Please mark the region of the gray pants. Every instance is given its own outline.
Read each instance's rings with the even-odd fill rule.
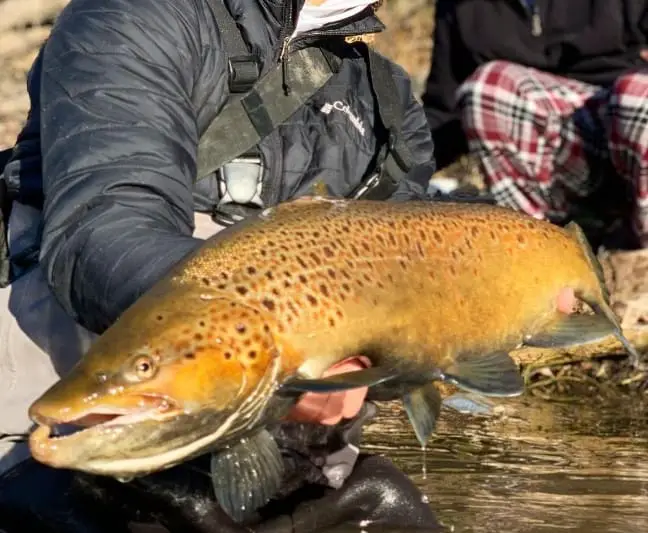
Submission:
[[[32,425],[27,415],[30,404],[74,365],[86,351],[96,336],[76,323],[60,306],[47,285],[41,267],[36,267],[8,287],[0,290],[0,433],[26,433]],[[15,253],[32,243],[37,236],[40,212],[30,207],[15,203],[8,226],[10,250]],[[5,439],[0,441],[0,474],[30,454],[25,443],[14,444]],[[196,214],[194,236],[204,239],[218,232],[222,228],[214,223],[208,215]]]

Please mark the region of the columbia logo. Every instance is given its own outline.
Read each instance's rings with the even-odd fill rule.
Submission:
[[[339,111],[347,115],[349,119],[352,124],[361,134],[363,137],[365,134],[365,129],[364,125],[362,121],[351,109],[348,105],[341,101],[336,101],[332,103],[326,103],[321,107],[320,111],[324,114],[328,115],[334,110]]]

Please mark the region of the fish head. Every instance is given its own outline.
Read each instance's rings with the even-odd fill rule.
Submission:
[[[269,324],[261,312],[240,302],[201,293],[192,294],[185,291],[159,300],[144,298],[126,311],[93,345],[71,372],[56,383],[31,405],[29,415],[38,426],[30,436],[30,448],[34,459],[54,467],[73,469],[127,479],[165,469],[243,436],[261,422],[265,408],[275,389],[280,362]],[[75,432],[62,435],[60,429],[72,425]]]

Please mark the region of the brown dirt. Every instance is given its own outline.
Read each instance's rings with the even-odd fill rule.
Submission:
[[[53,19],[68,0],[0,0],[0,148],[12,145],[27,113],[29,103],[25,91],[26,74],[41,44],[49,33]],[[523,365],[530,388],[537,394],[554,396],[562,394],[604,392],[613,383],[615,388],[647,394],[648,378],[645,374],[632,371],[617,343],[607,340],[602,343],[569,351],[523,349],[513,355]],[[385,0],[379,11],[380,16],[387,25],[387,30],[375,39],[373,46],[401,64],[412,77],[416,93],[420,93],[429,70],[434,22],[434,0]],[[629,338],[644,350],[648,352],[648,253],[626,252],[602,257],[612,292],[615,309],[623,318],[623,325]],[[483,181],[473,161],[467,156],[441,171],[436,175],[454,177],[482,188]]]

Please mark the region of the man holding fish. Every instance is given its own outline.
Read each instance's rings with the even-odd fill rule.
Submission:
[[[86,350],[123,312],[207,237],[269,205],[322,190],[333,196],[402,200],[424,198],[427,179],[434,171],[433,148],[425,116],[402,69],[367,50],[362,37],[382,30],[373,0],[223,0],[74,0],[61,14],[27,79],[32,108],[3,174],[13,201],[8,233],[13,273],[12,283],[0,292],[0,323],[2,328],[0,432],[12,436],[29,430],[28,406],[62,375],[66,375]],[[378,519],[398,525],[431,525],[435,520],[414,486],[385,459],[357,457],[358,425],[368,420],[365,386],[326,394],[303,395],[286,416],[286,427],[296,424],[307,436],[331,427],[329,442],[341,442],[316,470],[319,487],[336,487],[335,498],[346,502],[337,513],[331,495],[322,500],[324,516],[316,513],[313,519],[322,524],[348,517],[348,507],[365,508],[362,519]],[[25,487],[25,491],[0,489],[16,505],[31,506],[30,486],[50,484],[52,497],[66,493],[66,486],[54,483],[59,472],[29,461],[20,465],[4,483],[9,487]],[[8,438],[0,442],[3,470],[24,459],[26,447]],[[370,360],[352,353],[326,369],[326,376],[366,368]],[[149,475],[145,498],[175,501],[179,487],[166,494]],[[34,513],[57,513],[52,500]],[[117,495],[138,483],[111,488]],[[285,454],[295,443],[285,442]],[[275,430],[279,441],[283,425]],[[243,147],[241,138],[253,140]]]
[[[80,362],[47,390],[35,391],[28,415],[37,426],[28,439],[32,456],[45,465],[91,474],[92,493],[131,494],[142,486],[175,520],[185,518],[184,528],[204,531],[239,525],[288,531],[365,520],[400,526],[433,527],[435,519],[415,488],[385,459],[358,457],[359,432],[372,411],[363,399],[401,400],[422,446],[433,432],[442,401],[435,382],[453,383],[469,395],[510,396],[522,393],[523,381],[509,353],[518,346],[568,346],[615,335],[640,365],[609,306],[599,266],[577,225],[563,229],[506,209],[486,205],[425,202],[424,183],[429,176],[432,145],[423,114],[403,72],[353,38],[381,29],[369,1],[227,3],[252,46],[266,50],[266,71],[251,91],[229,101],[211,123],[205,117],[225,101],[225,63],[211,45],[235,29],[218,28],[198,0],[180,13],[177,2],[77,0],[63,13],[34,69],[42,76],[40,109],[44,204],[40,265],[18,280],[41,279],[40,302],[53,291],[66,313],[86,328],[76,331],[100,333]],[[196,188],[192,178],[250,140],[256,148],[256,159],[247,152]],[[179,472],[190,461],[210,483],[211,494],[188,492]],[[323,439],[335,448],[316,459],[311,445],[323,427],[360,415]],[[229,227],[219,232],[209,223],[190,235],[195,206]],[[16,477],[54,475],[30,462],[14,471]],[[293,495],[300,505],[282,518],[282,497]],[[576,298],[590,305],[594,314],[571,315]],[[305,501],[304,486],[320,486],[319,500]],[[285,438],[290,423],[302,428],[298,439]],[[235,82],[248,71],[229,61]],[[323,191],[327,197],[288,199]],[[301,448],[306,461],[290,455]],[[316,135],[303,136],[305,123]],[[161,49],[165,37],[176,45]]]

